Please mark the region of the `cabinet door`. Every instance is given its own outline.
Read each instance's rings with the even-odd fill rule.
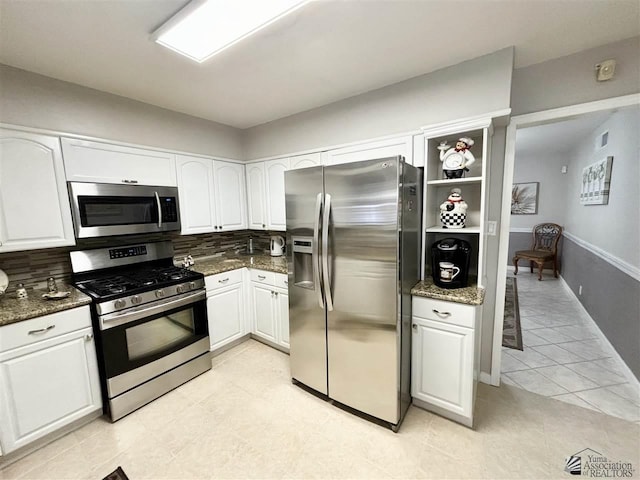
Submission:
[[[176,161],[181,221],[181,234],[192,234],[213,232],[215,223],[215,211],[213,185],[213,161],[208,159],[178,155]]]
[[[284,347],[290,348],[289,339],[289,313],[288,292],[279,289],[276,293],[276,298],[278,317],[278,343]]]
[[[218,232],[219,231],[246,229],[247,223],[245,185],[245,169],[244,165],[230,162],[218,161],[213,162],[215,188],[214,190],[216,202]]]
[[[458,415],[471,418],[473,402],[472,398],[473,386],[473,352],[474,346],[472,329],[470,329],[414,317],[413,321],[412,354],[412,396]]]
[[[241,337],[245,334],[245,320],[244,316],[245,310],[244,288],[242,283],[214,291],[207,299],[208,322],[210,341],[210,349],[214,350],[223,346]]]
[[[252,288],[252,313],[253,333],[275,343],[277,342],[277,334],[275,312],[274,304],[275,300],[275,293],[271,286],[252,283],[251,290]]]
[[[312,154],[301,155],[290,157],[290,168],[291,170],[304,168],[321,165],[322,161],[321,160],[322,156],[322,152],[310,153]]]
[[[75,139],[62,138],[62,145],[67,181],[107,183],[131,183],[145,185],[168,186],[176,186],[175,155],[171,153]]]
[[[58,138],[22,132],[0,129],[0,252],[67,246],[75,244],[72,219],[59,140]]]
[[[91,327],[84,329],[0,354],[0,424],[4,425],[0,432],[4,453],[24,446],[45,435],[63,427],[84,416],[102,408],[96,357]]]
[[[267,225],[269,230],[273,230],[286,231],[285,195],[284,172],[289,169],[289,158],[274,160],[265,162],[266,194],[267,192]]]
[[[326,154],[326,165],[333,165],[395,156],[400,155],[404,157],[407,163],[412,164],[413,160],[413,136],[404,136],[395,138],[361,144],[328,151]]]
[[[265,177],[264,166],[264,162],[246,164],[246,171],[248,210],[248,229],[264,230],[267,228],[266,207]]]

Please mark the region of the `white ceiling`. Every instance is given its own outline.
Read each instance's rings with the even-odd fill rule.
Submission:
[[[184,0],[0,0],[0,62],[9,65],[243,129],[388,85],[512,45],[516,46],[515,67],[522,67],[640,34],[640,1],[631,0],[318,0],[200,65],[150,41],[149,34],[188,2]]]

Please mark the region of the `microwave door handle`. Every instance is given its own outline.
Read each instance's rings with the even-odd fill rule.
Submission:
[[[324,305],[321,282],[320,275],[320,258],[319,253],[320,221],[322,205],[322,193],[317,193],[315,211],[312,250],[312,263],[313,271],[314,287],[317,293],[317,297],[320,308],[324,309]]]
[[[331,195],[326,193],[325,198],[322,227],[322,259],[323,263],[322,267],[323,273],[323,279],[327,310],[332,312],[333,308],[333,303],[331,289],[329,269],[329,258],[328,260],[329,252],[329,226],[331,207]]]
[[[157,223],[158,228],[162,228],[163,219],[162,216],[162,211],[160,199],[157,190],[155,193],[154,191],[158,212],[158,225]]]

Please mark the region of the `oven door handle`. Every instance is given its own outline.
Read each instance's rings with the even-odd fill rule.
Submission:
[[[200,291],[195,293],[188,293],[178,297],[174,297],[148,305],[132,308],[126,310],[105,315],[99,317],[100,329],[105,330],[124,324],[180,307],[199,302],[206,299],[206,291]]]
[[[155,193],[154,191],[158,212],[158,228],[162,228],[163,219],[162,216],[162,209],[160,200],[157,190]]]

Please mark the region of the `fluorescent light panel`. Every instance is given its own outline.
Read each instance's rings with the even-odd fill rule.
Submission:
[[[194,0],[154,33],[151,37],[158,43],[200,63],[301,7],[310,0]]]

